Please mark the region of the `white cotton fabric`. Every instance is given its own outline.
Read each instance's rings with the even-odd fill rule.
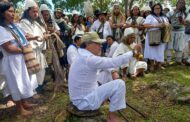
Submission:
[[[76,106],[81,110],[94,110],[99,108],[103,101],[109,98],[110,98],[110,111],[115,111],[126,107],[125,102],[125,85],[123,81],[121,80],[110,81],[109,83],[105,83],[105,84],[99,87],[97,81],[97,72],[100,70],[105,70],[111,68],[116,68],[123,64],[127,63],[132,57],[133,54],[132,51],[120,56],[113,58],[101,57],[93,55],[92,53],[85,49],[79,49],[79,55],[73,63],[70,68],[69,75],[68,83],[69,89],[69,93],[70,99],[73,103]]]
[[[147,70],[147,63],[143,61],[138,61],[134,58],[132,58],[129,62],[124,65],[121,66],[122,69],[126,67],[128,67],[128,70],[130,74],[135,74],[137,69],[143,68],[143,69]],[[116,57],[123,54],[128,52],[132,50],[136,44],[134,43],[128,46],[132,47],[131,48],[131,49],[123,43],[120,43],[118,47],[115,52],[114,51],[113,57]]]
[[[103,30],[103,37],[105,40],[108,35],[112,35],[112,30],[109,22],[107,20],[104,24],[104,28],[102,27],[99,32],[102,32]],[[91,31],[97,32],[99,27],[100,27],[101,23],[99,20],[100,19],[97,20],[93,23],[91,27]]]
[[[2,58],[1,60],[0,58],[0,90],[2,90],[4,98],[5,97],[6,97],[10,95],[10,92],[7,86],[6,79],[5,81],[5,76],[3,72]]]
[[[140,34],[143,32],[141,31],[137,28],[133,28],[135,35],[136,33],[136,38],[135,42],[139,44],[141,44],[141,40],[142,41],[140,37]],[[139,16],[136,20],[136,21],[138,25],[142,25],[144,23],[145,19],[144,18]],[[126,21],[127,24],[131,24],[132,22],[132,18],[130,17],[128,17]]]
[[[106,57],[112,57],[115,51],[119,45],[118,42],[114,41],[113,43],[107,51],[106,49],[106,54],[105,52]]]
[[[67,50],[67,60],[70,65],[73,63],[78,55],[78,51],[77,47],[73,46],[75,45],[70,45]]]
[[[16,101],[27,98],[32,97],[34,93],[33,92],[32,83],[31,85],[30,77],[27,70],[24,59],[23,54],[12,54],[8,52],[2,48],[2,44],[3,44],[10,41],[13,45],[17,46],[17,44],[14,39],[14,38],[10,32],[9,32],[4,28],[0,26],[0,30],[1,34],[0,39],[0,46],[4,56],[2,62],[2,70],[3,74],[4,74],[8,89],[10,90],[10,93],[14,101]]]
[[[48,66],[44,55],[42,52],[42,50],[46,50],[46,41],[44,40],[39,41],[35,40],[31,40],[30,43],[31,44],[37,59],[41,67],[41,70],[36,74],[37,76],[37,80],[39,85],[42,85],[44,80],[45,74],[45,68],[49,67]],[[43,39],[43,33],[45,33],[45,29],[40,24],[35,21],[32,23],[29,21],[25,19],[22,19],[20,23],[20,24],[22,28],[25,32],[34,36],[38,36]]]
[[[160,62],[164,62],[164,57],[165,43],[161,43],[160,45],[156,46],[149,46],[148,33],[147,31],[146,36],[145,42],[144,57],[145,59],[149,59],[154,60]],[[159,24],[157,20],[151,15],[147,16],[147,17],[144,23],[144,24],[148,24],[153,25]],[[148,29],[148,31],[151,30],[156,30],[159,28],[152,28]],[[167,21],[167,20],[164,16],[164,20]]]

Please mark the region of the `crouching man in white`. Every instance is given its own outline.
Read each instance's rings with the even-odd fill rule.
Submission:
[[[97,78],[97,72],[101,69],[116,68],[120,66],[129,62],[133,57],[137,57],[138,56],[140,51],[139,48],[134,47],[134,50],[114,58],[100,57],[101,51],[101,44],[104,40],[101,40],[96,32],[89,32],[85,34],[84,34],[82,38],[82,43],[81,48],[77,51],[79,51],[79,55],[76,59],[72,64],[70,68],[68,81],[69,83],[69,94],[71,102],[80,110],[94,110],[99,109],[101,105],[106,99],[110,100],[109,114],[108,115],[107,121],[110,122],[118,122],[119,120],[115,113],[118,110],[126,108],[125,97],[126,89],[125,84],[126,83],[122,80],[116,78],[120,78],[117,74],[113,75],[113,79],[118,79],[116,80],[111,81],[100,86],[98,86],[98,84],[96,80]]]
[[[133,29],[134,28],[127,28],[126,30],[125,28],[123,39],[122,37],[121,42],[115,51],[112,57],[114,57],[124,54],[124,53],[132,51],[134,49],[135,45],[138,45],[134,42],[135,40],[135,33]],[[129,62],[124,65],[121,66],[121,68],[125,73],[123,73],[123,77],[125,77],[126,74],[126,70],[128,70],[128,72],[130,76],[130,77],[135,78],[136,78],[136,76],[142,73],[146,70],[147,70],[147,63],[144,61],[140,61],[142,57],[137,57],[139,58],[134,58],[129,61]]]

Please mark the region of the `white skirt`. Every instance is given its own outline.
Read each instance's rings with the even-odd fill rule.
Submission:
[[[18,54],[16,55],[4,56],[3,61],[3,73],[5,76],[7,82],[7,86],[14,101],[18,101],[22,99],[28,98],[33,96],[33,89],[32,84],[31,84],[29,75],[26,67],[24,58],[22,54]]]
[[[164,62],[164,55],[165,47],[165,43],[161,43],[160,45],[156,46],[151,46],[149,45],[149,41],[147,35],[146,36],[145,45],[144,54],[144,58],[147,59],[154,60],[160,62]]]

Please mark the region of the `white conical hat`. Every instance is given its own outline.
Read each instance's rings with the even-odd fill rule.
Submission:
[[[132,34],[135,33],[133,28],[129,27],[131,28],[126,28],[124,32],[124,36],[127,36]]]
[[[148,6],[143,6],[141,9],[141,11],[151,11],[151,8]]]
[[[115,2],[114,2],[113,6],[119,6],[121,4],[117,1]]]
[[[26,10],[31,7],[38,7],[37,3],[33,0],[25,0],[24,9],[25,10]]]
[[[72,15],[76,15],[74,14],[79,15],[79,12],[75,10],[73,10],[72,13]]]
[[[45,11],[45,10],[49,11],[49,9],[47,5],[45,4],[41,4],[40,9],[40,11]]]
[[[134,7],[138,7],[139,9],[139,5],[138,4],[134,4],[132,7],[133,10]]]

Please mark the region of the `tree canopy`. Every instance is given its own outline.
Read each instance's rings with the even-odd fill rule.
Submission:
[[[66,11],[70,11],[75,10],[82,11],[83,9],[84,2],[88,0],[38,0],[41,3],[49,4],[51,1],[56,9],[58,7],[64,9]],[[108,11],[111,7],[112,3],[119,0],[89,0],[91,2],[94,9],[99,9],[104,11]],[[121,4],[123,8],[128,9],[126,8],[131,8],[132,6],[135,2],[139,4],[139,6],[143,6],[144,4],[148,4],[147,0],[121,0]],[[168,2],[170,2],[171,5],[174,6],[176,5],[177,0],[168,0]],[[167,1],[167,0],[151,0],[155,3],[159,2],[163,4],[165,2],[163,1]],[[15,4],[21,1],[22,1],[22,4],[24,0],[13,0],[11,1]],[[190,5],[190,0],[185,2],[188,4],[186,5]]]

